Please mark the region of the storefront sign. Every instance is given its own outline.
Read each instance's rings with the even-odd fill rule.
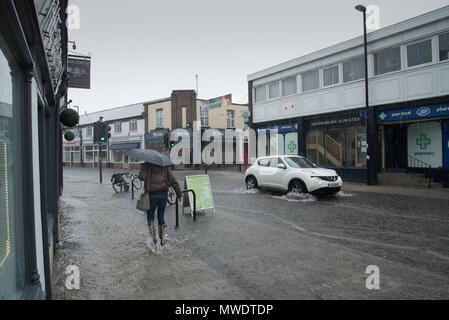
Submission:
[[[209,175],[197,175],[193,176],[187,176],[185,181],[187,189],[191,189],[194,190],[196,198],[196,210],[199,211],[199,210],[214,209],[214,204],[212,196],[212,192],[210,184]],[[193,211],[193,195],[189,191],[189,200],[192,213]]]
[[[140,143],[123,143],[119,144],[112,144],[109,146],[109,150],[127,150],[136,149],[140,149]]]
[[[429,165],[434,168],[442,167],[442,135],[440,122],[432,121],[430,122],[417,123],[411,124],[408,128],[407,136],[408,144],[408,153],[409,157],[408,162],[408,167],[422,167],[426,165]],[[413,158],[414,158],[422,162],[422,163],[415,162]]]
[[[83,58],[69,57],[68,60],[68,73],[69,77],[68,82],[68,86],[71,88],[90,89],[90,78],[91,60],[87,58]]]
[[[268,130],[277,130],[279,134],[280,133],[296,132],[298,131],[298,127],[297,123],[287,123],[289,124],[274,125],[257,128],[258,132],[258,134],[266,134]]]
[[[207,110],[214,109],[222,107],[227,107],[232,105],[232,94],[227,94],[229,95],[219,97],[206,101],[203,102],[202,106],[202,110]]]
[[[347,124],[360,123],[361,121],[361,117],[359,116],[351,116],[353,117],[349,117],[330,119],[313,121],[309,124],[311,128],[316,127],[323,127],[328,126],[343,125]]]
[[[424,119],[449,116],[449,104],[443,104],[441,105],[425,106],[421,107],[405,109],[384,111],[378,112],[377,118],[377,122],[381,123],[384,122],[405,121],[407,120]]]

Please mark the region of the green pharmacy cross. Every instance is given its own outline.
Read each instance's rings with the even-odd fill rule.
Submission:
[[[289,146],[288,144],[288,148],[292,153],[296,150],[297,146],[293,141],[290,141]]]
[[[420,134],[420,138],[417,138],[416,141],[417,145],[420,145],[421,149],[425,150],[426,148],[427,150],[427,145],[430,145],[431,143],[431,139],[429,138],[427,138],[426,134]]]
[[[385,120],[385,119],[387,116],[383,111],[379,116],[379,117],[382,121]]]

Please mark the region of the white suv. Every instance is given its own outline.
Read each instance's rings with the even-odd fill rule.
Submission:
[[[293,193],[308,193],[316,195],[319,194],[334,194],[339,192],[342,186],[342,180],[334,170],[327,169],[318,167],[304,157],[288,155],[272,156],[258,158],[254,164],[245,171],[246,189],[261,188],[275,189]]]

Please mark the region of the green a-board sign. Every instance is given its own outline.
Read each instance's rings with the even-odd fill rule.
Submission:
[[[210,184],[209,175],[196,175],[194,176],[186,176],[185,181],[187,189],[191,189],[194,190],[196,197],[196,209],[197,211],[210,209],[214,209],[214,205],[211,188]],[[193,196],[191,192],[189,192],[189,202],[191,211],[193,211]]]

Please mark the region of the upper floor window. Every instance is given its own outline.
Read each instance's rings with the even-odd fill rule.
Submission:
[[[360,57],[343,63],[343,82],[348,82],[353,81],[364,78],[365,74],[364,61],[364,57]]]
[[[90,126],[88,128],[87,126],[87,131],[86,133],[87,137],[91,137],[93,133],[93,128],[94,127]]]
[[[163,109],[160,109],[156,110],[156,127],[159,128],[163,128]]]
[[[130,132],[131,131],[137,131],[137,119],[133,119],[129,121]]]
[[[319,73],[318,69],[306,72],[302,74],[302,90],[303,92],[312,90],[320,88],[319,87]]]
[[[121,133],[122,129],[121,131],[122,127],[121,122],[117,122],[116,124],[115,122],[115,127],[114,132],[117,133]]]
[[[407,57],[408,65],[409,67],[421,64],[432,62],[432,57],[431,40],[429,39],[424,41],[407,46]]]
[[[401,69],[401,58],[400,47],[396,47],[374,54],[374,63],[375,75],[378,75],[390,72],[397,71]]]
[[[279,82],[275,82],[277,83],[270,84],[269,87],[269,97],[270,99],[277,98],[281,95],[280,94]]]
[[[338,65],[331,67],[323,70],[324,86],[327,86],[340,83],[339,82],[339,70]]]
[[[292,77],[282,80],[282,95],[285,96],[286,96],[298,93],[297,92],[297,84],[296,77]]]
[[[233,110],[227,110],[227,128],[235,128],[235,111]]]
[[[265,101],[266,99],[266,88],[264,84],[263,86],[255,87],[255,101],[256,103],[261,101]]]
[[[206,127],[210,126],[209,125],[209,111],[210,110],[201,108],[200,113],[201,126]]]
[[[439,36],[439,60],[441,61],[448,60],[449,48],[449,33],[447,33]]]

